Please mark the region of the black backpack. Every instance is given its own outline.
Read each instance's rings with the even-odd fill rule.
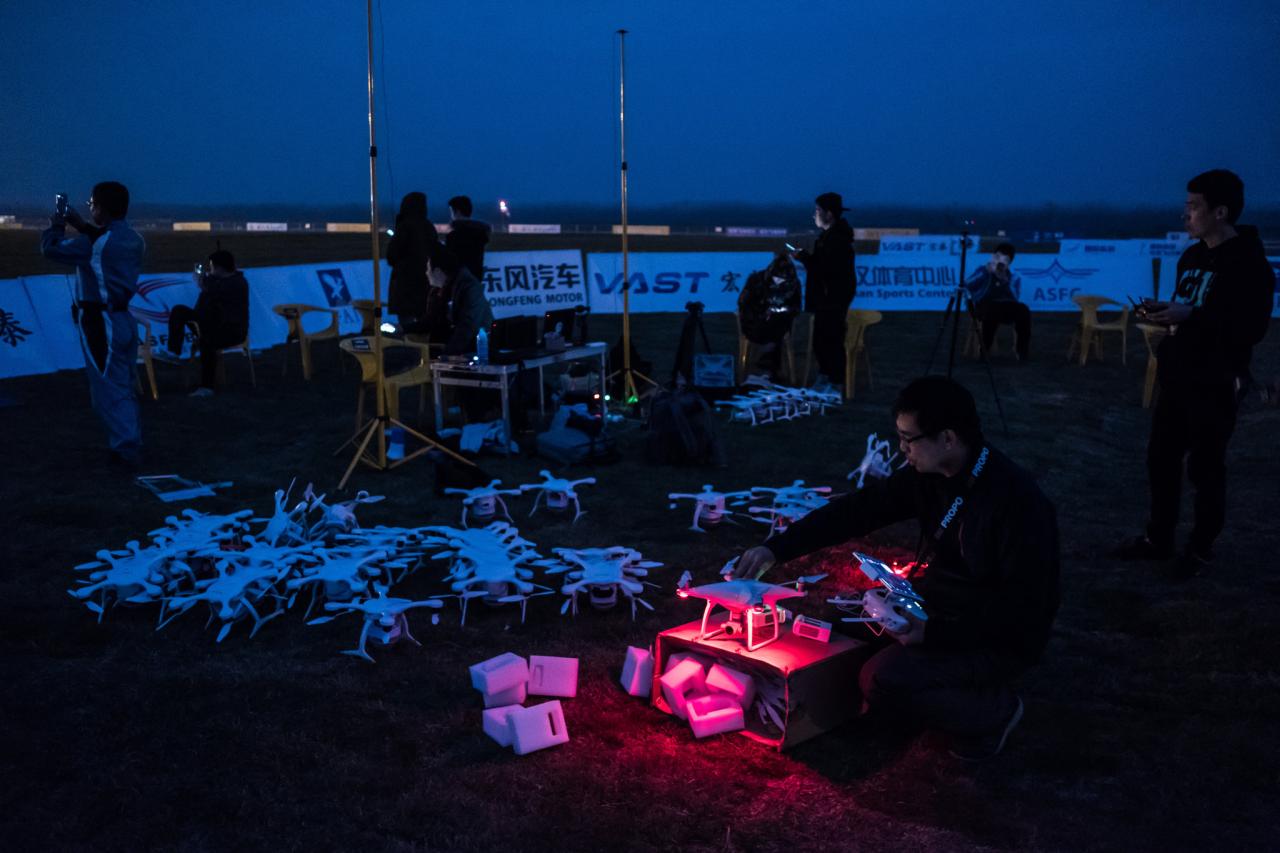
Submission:
[[[727,464],[726,455],[718,433],[712,409],[701,395],[691,388],[686,386],[660,392],[653,397],[650,406],[646,455],[651,462],[662,464],[712,465],[723,466]]]

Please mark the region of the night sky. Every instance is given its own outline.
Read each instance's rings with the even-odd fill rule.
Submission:
[[[854,204],[946,205],[1137,204],[1180,206],[1187,177],[1223,165],[1242,174],[1250,206],[1280,206],[1280,53],[1280,4],[1259,2],[883,3],[842,2],[440,3],[381,0],[378,127],[384,202],[414,188],[428,191],[434,212],[453,193],[524,203],[614,203],[617,197],[617,28],[627,27],[628,140],[633,204],[808,201],[826,188],[840,191]],[[314,206],[368,201],[365,4],[359,0],[294,2],[92,2],[0,4],[3,141],[0,145],[0,206],[43,203],[63,189],[79,201],[96,179],[123,179],[139,200],[189,204],[284,203]]]

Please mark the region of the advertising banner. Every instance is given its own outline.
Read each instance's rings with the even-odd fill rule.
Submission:
[[[541,315],[548,311],[587,305],[588,296],[583,271],[581,251],[575,250],[548,250],[521,252],[492,252],[485,255],[483,284],[495,318],[525,315]]]
[[[738,296],[748,274],[767,266],[773,257],[770,252],[661,253],[645,252],[629,254],[630,310],[634,312],[684,312],[687,302],[702,302],[708,312],[735,312]],[[622,257],[620,253],[598,254],[587,255],[587,270],[590,287],[590,309],[597,314],[622,313]]]

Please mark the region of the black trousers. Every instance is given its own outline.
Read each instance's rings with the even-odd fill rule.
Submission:
[[[1226,474],[1225,456],[1228,443],[1236,422],[1237,406],[1234,383],[1228,379],[1212,385],[1195,387],[1161,383],[1159,396],[1153,414],[1147,457],[1151,502],[1151,514],[1147,529],[1148,538],[1158,547],[1167,548],[1173,545],[1180,507],[1184,462],[1187,476],[1195,490],[1195,520],[1188,544],[1197,553],[1207,557],[1225,522]]]
[[[847,308],[814,310],[813,348],[818,365],[819,372],[827,377],[833,385],[842,386],[845,380],[846,357],[844,344],[847,324]]]
[[[859,684],[866,708],[872,712],[906,720],[916,725],[964,737],[979,737],[998,731],[1008,722],[1016,707],[1017,698],[1009,682],[1026,667],[1013,656],[986,650],[964,651],[943,651],[892,643],[867,660],[860,671]]]
[[[979,306],[974,310],[981,326],[984,350],[990,351],[999,325],[1006,323],[1013,323],[1015,328],[1015,345],[1019,358],[1025,361],[1028,357],[1030,332],[1030,310],[1025,304],[1014,301],[998,301]]]
[[[215,387],[219,354],[221,349],[241,342],[245,338],[244,334],[236,334],[236,330],[226,330],[218,328],[216,324],[192,307],[179,305],[170,309],[168,337],[168,349],[176,355],[181,353],[182,345],[188,324],[195,324],[199,333],[199,346],[201,362],[201,386],[211,389]]]

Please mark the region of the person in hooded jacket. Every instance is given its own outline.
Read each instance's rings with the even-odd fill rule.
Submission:
[[[485,248],[490,238],[491,228],[489,224],[471,218],[473,209],[470,197],[460,195],[450,199],[448,203],[450,214],[450,229],[445,238],[445,244],[459,259],[478,281],[483,281]]]
[[[409,332],[429,331],[427,319],[430,313],[428,303],[430,289],[426,277],[426,267],[430,246],[440,243],[437,232],[427,215],[427,196],[421,192],[409,192],[403,198],[396,219],[393,234],[384,254],[391,269],[387,306],[389,312],[396,315],[402,330]]]
[[[815,198],[814,223],[822,230],[811,251],[799,250],[793,256],[805,266],[807,273],[804,308],[814,314],[813,348],[821,375],[817,384],[844,387],[846,360],[844,346],[848,311],[856,291],[854,236],[852,228],[841,214],[846,211],[840,194],[828,191]]]
[[[1184,467],[1195,490],[1195,520],[1184,552],[1165,567],[1165,576],[1176,581],[1193,577],[1210,565],[1212,545],[1225,525],[1226,449],[1236,422],[1238,403],[1251,384],[1250,364],[1253,348],[1268,330],[1276,280],[1256,228],[1236,224],[1244,205],[1244,182],[1231,171],[1216,169],[1196,176],[1188,183],[1183,219],[1188,235],[1198,241],[1185,250],[1177,264],[1177,282],[1169,302],[1143,302],[1138,317],[1170,328],[1157,350],[1159,395],[1153,413],[1147,455],[1151,507],[1145,533],[1123,544],[1116,553],[1119,558],[1167,561],[1174,557]]]
[[[234,257],[229,251],[220,249],[208,255],[206,268],[196,276],[199,293],[195,306],[176,305],[169,312],[168,351],[177,357],[181,352],[186,327],[190,322],[196,325],[199,336],[201,363],[201,384],[190,396],[204,397],[214,394],[218,359],[221,349],[241,343],[247,338],[249,319],[248,284],[243,274],[237,270]]]
[[[742,333],[747,340],[762,347],[764,351],[760,359],[761,366],[774,372],[780,364],[781,343],[791,329],[795,316],[801,306],[801,285],[794,265],[786,254],[778,253],[766,268],[750,274],[738,298],[738,316]]]

